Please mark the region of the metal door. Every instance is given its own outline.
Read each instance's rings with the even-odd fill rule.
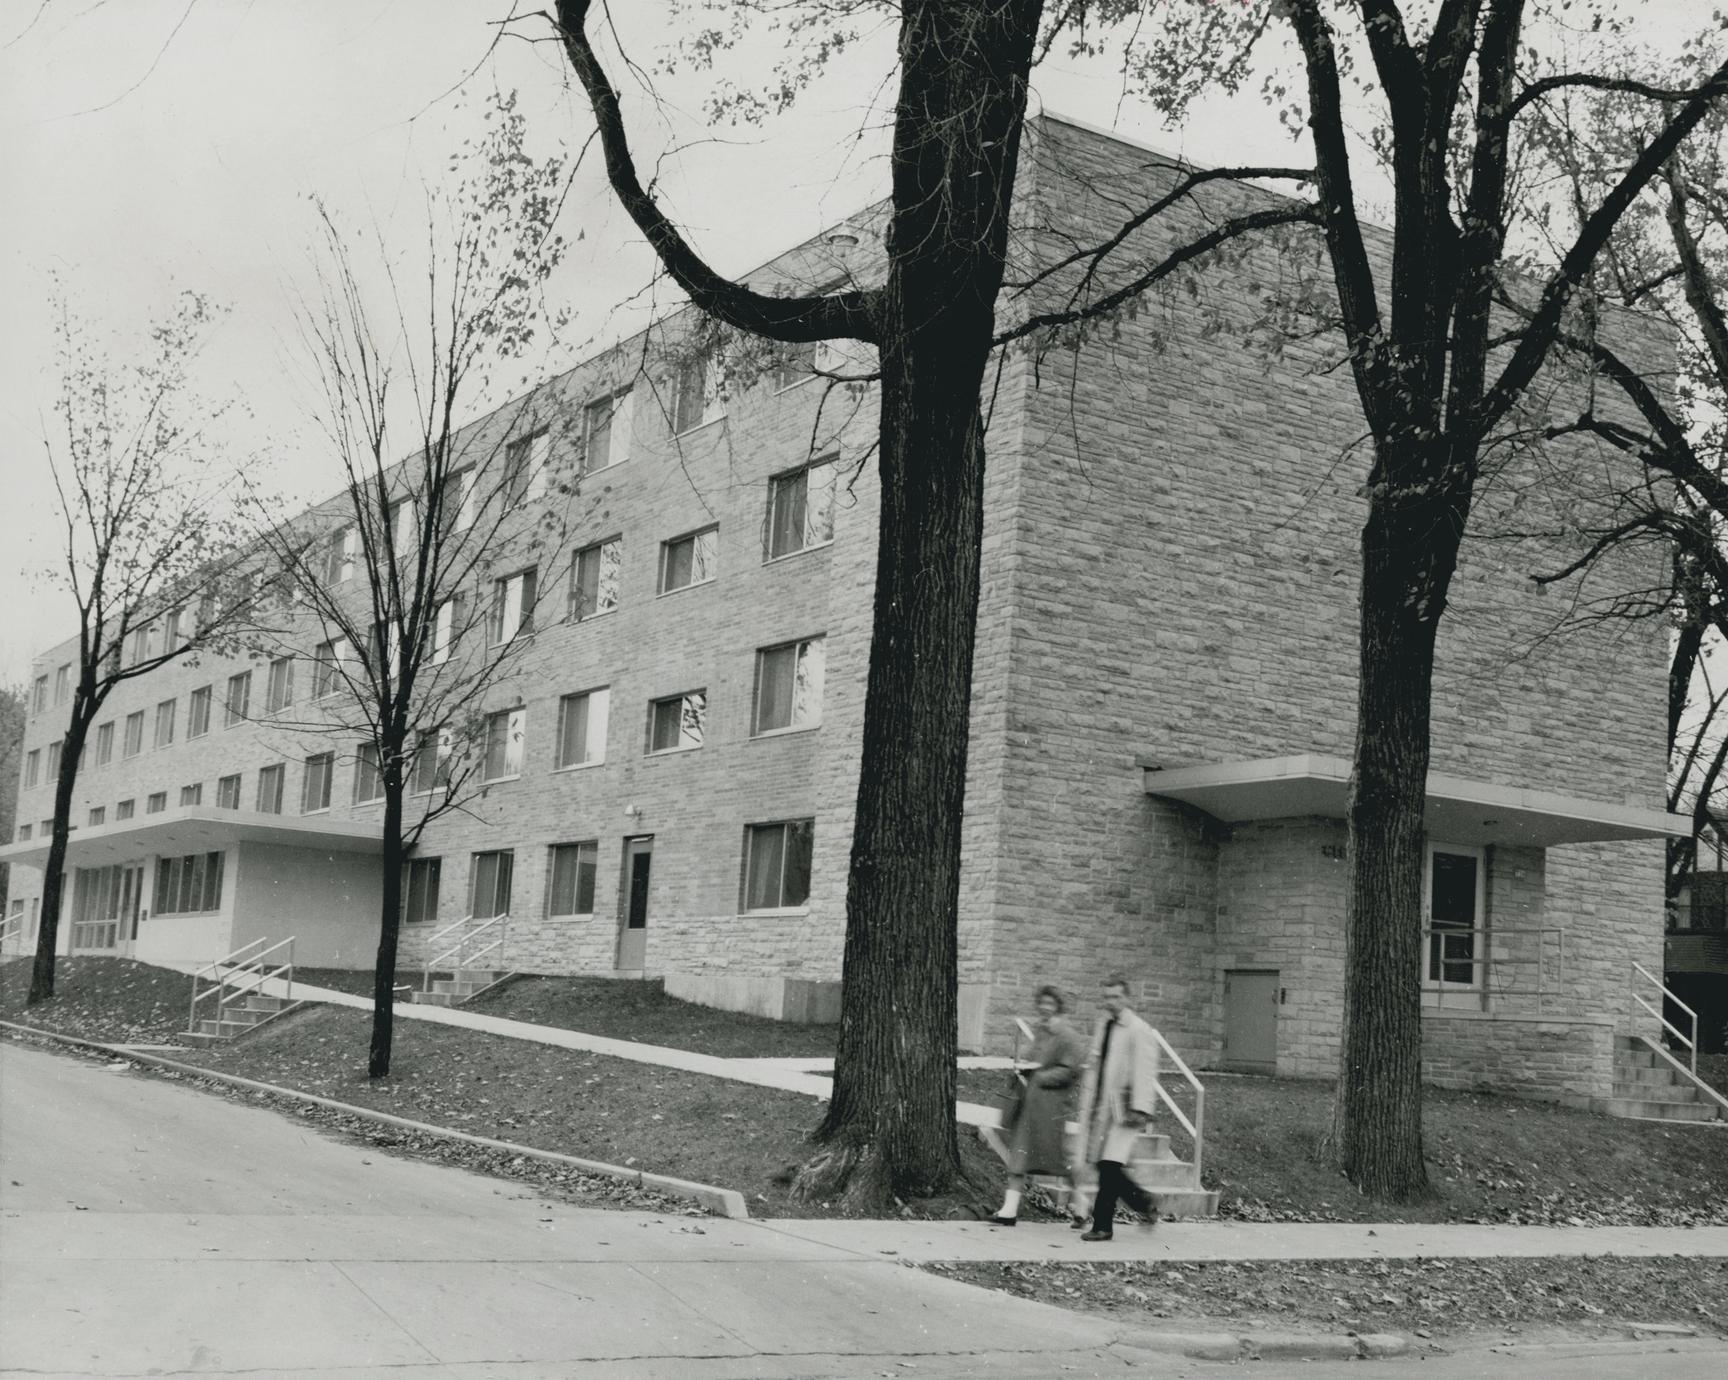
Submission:
[[[623,887],[616,966],[620,972],[642,972],[645,966],[648,903],[651,871],[652,837],[626,839],[624,846]]]
[[[1226,1068],[1270,1074],[1276,1073],[1277,1019],[1280,974],[1277,970],[1228,970],[1225,974],[1225,1017],[1223,1058]]]

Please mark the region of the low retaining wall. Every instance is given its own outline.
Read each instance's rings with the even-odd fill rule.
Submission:
[[[1439,1087],[1495,1092],[1580,1105],[1612,1094],[1615,1025],[1610,1018],[1511,1017],[1472,1012],[1427,1011],[1423,1019],[1423,1080]]]

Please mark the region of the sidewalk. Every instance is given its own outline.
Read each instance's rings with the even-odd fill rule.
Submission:
[[[791,1092],[825,1101],[832,1095],[832,1077],[807,1071],[813,1065],[831,1066],[832,1060],[726,1058],[490,1016],[457,1008],[423,1005],[404,1001],[396,1003],[396,1017],[461,1027],[495,1035],[588,1052]],[[291,990],[295,999],[372,1010],[372,998],[295,982]],[[963,1125],[996,1127],[1000,1120],[999,1108],[959,1101],[956,1105],[956,1119]],[[262,988],[268,995],[287,995],[288,984],[270,979]],[[1007,1067],[1009,1060],[963,1060],[962,1066]]]

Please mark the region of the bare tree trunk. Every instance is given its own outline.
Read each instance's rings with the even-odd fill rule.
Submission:
[[[1424,812],[1428,768],[1435,638],[1456,558],[1462,518],[1438,503],[1375,497],[1364,531],[1361,593],[1357,746],[1348,805],[1350,874],[1346,910],[1345,985],[1334,1131],[1336,1156],[1343,1171],[1365,1194],[1391,1202],[1423,1197],[1428,1186],[1421,1139],[1421,1043],[1422,892],[1426,839]]]
[[[957,912],[982,520],[984,449],[980,397],[1002,272],[1038,3],[1010,0],[997,5],[909,7],[901,37],[902,81],[894,135],[894,216],[889,233],[889,274],[881,302],[881,507],[870,663],[848,890],[842,1007],[833,1099],[815,1138],[826,1147],[798,1175],[797,1192],[861,1204],[944,1191],[961,1177],[954,1107],[957,1042]]]
[[[51,999],[54,995],[56,968],[56,951],[63,894],[63,877],[69,845],[70,811],[83,749],[94,710],[85,710],[82,691],[63,742],[56,782],[54,813],[49,852],[45,866],[37,947],[26,1005],[34,1005]]]
[[[383,869],[379,938],[374,970],[374,1009],[368,1068],[369,1077],[375,1079],[388,1076],[392,1054],[394,1013],[394,989],[402,905],[403,844],[402,835],[404,785],[400,780],[386,780],[381,865]]]

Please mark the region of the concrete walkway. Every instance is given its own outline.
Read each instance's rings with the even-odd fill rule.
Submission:
[[[831,1067],[833,1060],[727,1058],[496,1017],[461,1009],[399,1001],[396,1007],[396,1017],[460,1027],[500,1036],[670,1068],[801,1094],[826,1101],[832,1094],[832,1078],[806,1070],[815,1064]],[[291,991],[295,999],[372,1010],[372,998],[295,982]],[[956,1119],[963,1125],[996,1127],[1000,1120],[999,1108],[959,1101],[956,1105]],[[263,989],[270,995],[287,995],[287,984],[272,979]],[[1007,1068],[1008,1060],[985,1060],[976,1066]]]

